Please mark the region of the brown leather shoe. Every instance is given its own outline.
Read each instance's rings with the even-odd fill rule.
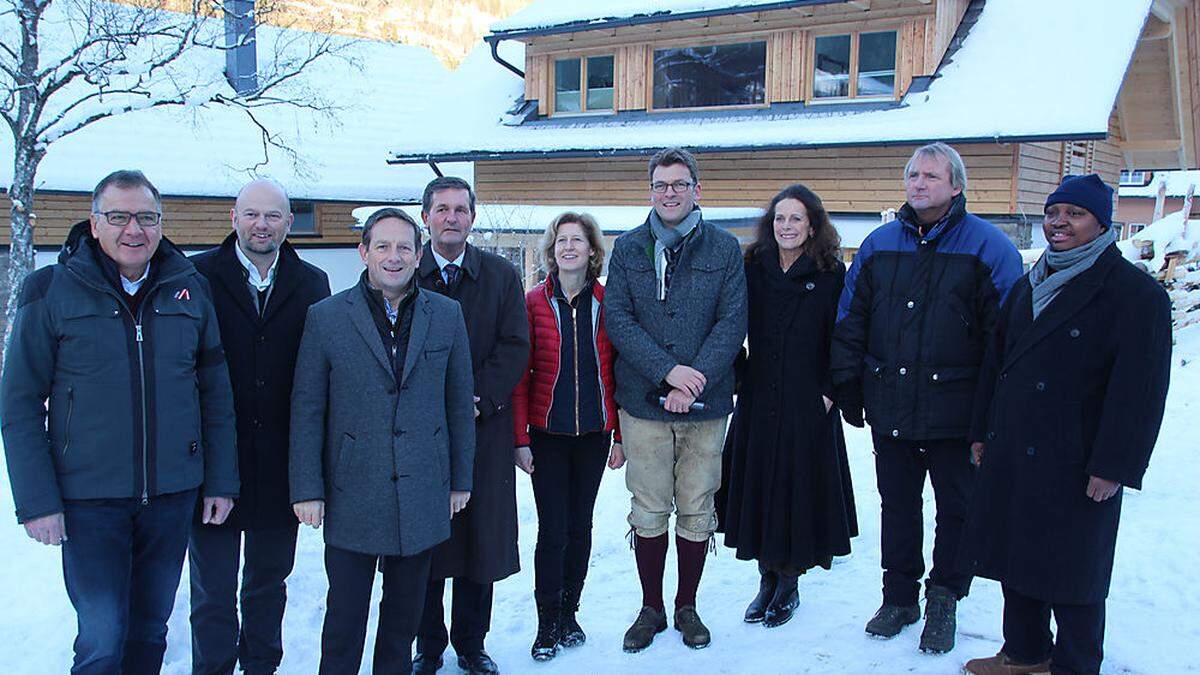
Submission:
[[[991,657],[972,659],[965,664],[963,671],[971,675],[1049,675],[1050,663],[1049,659],[1037,664],[1023,665],[1013,661],[1002,652]]]

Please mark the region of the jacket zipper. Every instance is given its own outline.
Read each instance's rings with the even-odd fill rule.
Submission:
[[[66,426],[64,446],[62,452],[62,457],[66,456],[70,446],[70,438],[71,420],[73,413],[73,387],[68,387],[68,407],[66,419]]]
[[[578,337],[577,306],[573,305],[571,310],[573,342],[574,380],[575,396],[574,400],[575,436],[580,435],[580,411],[579,360]]]
[[[137,316],[133,317],[135,322],[135,333],[137,346],[139,371],[141,386],[142,430],[142,459],[143,477],[142,506],[147,505],[149,500],[148,489],[148,430],[146,396],[146,382],[144,362],[144,349],[142,315],[145,299],[139,308]]]
[[[592,316],[592,348],[597,370],[597,380],[600,397],[599,406],[603,426],[602,429],[607,429],[609,421],[607,408],[605,403],[606,399],[606,394],[600,355],[599,348],[599,340],[600,314],[602,311],[598,307]]]

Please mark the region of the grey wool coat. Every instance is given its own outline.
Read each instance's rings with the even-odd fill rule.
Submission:
[[[665,300],[659,301],[653,256],[654,240],[648,220],[642,225],[620,236],[615,243],[609,263],[605,297],[606,330],[618,354],[614,369],[617,404],[630,414],[641,419],[668,421],[718,419],[733,411],[734,361],[747,335],[747,287],[740,247],[734,235],[702,220],[685,242]],[[647,394],[664,386],[667,373],[680,363],[695,368],[705,375],[707,384],[699,399],[708,409],[676,415],[647,400]]]
[[[325,500],[325,544],[366,554],[410,556],[431,548],[450,536],[449,492],[471,490],[475,449],[474,392],[469,343],[459,304],[426,290],[417,290],[402,380],[398,383],[363,292],[357,285],[310,307],[298,355],[292,398],[289,478],[292,502]]]

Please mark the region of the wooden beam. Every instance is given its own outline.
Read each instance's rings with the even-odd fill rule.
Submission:
[[[1182,144],[1182,139],[1174,138],[1176,139],[1158,139],[1124,140],[1117,144],[1120,149],[1124,152],[1174,152],[1178,151]]]

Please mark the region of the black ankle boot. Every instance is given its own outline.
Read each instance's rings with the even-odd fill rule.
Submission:
[[[748,623],[758,623],[764,620],[767,607],[775,593],[775,589],[778,582],[778,574],[759,564],[760,584],[758,593],[746,609],[743,620]]]
[[[560,607],[549,603],[537,603],[538,627],[536,637],[531,649],[531,657],[537,661],[547,661],[557,656],[559,639],[559,619]]]
[[[559,622],[559,642],[560,646],[568,648],[579,646],[586,642],[586,635],[577,621],[576,616],[579,606],[581,590],[572,589],[563,591]]]
[[[779,572],[775,593],[766,609],[763,621],[764,627],[771,628],[782,625],[791,619],[798,604],[797,576]]]

